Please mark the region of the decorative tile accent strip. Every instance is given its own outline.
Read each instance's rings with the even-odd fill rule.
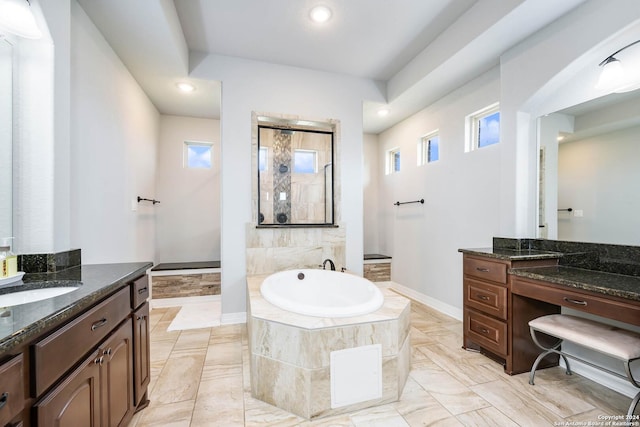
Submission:
[[[183,297],[200,296],[217,295],[221,295],[221,278],[220,273],[204,273],[202,274],[192,274],[161,276],[153,276],[152,281],[152,295],[154,299]]]
[[[378,263],[364,264],[364,277],[372,282],[391,281],[391,263],[387,262],[385,263]]]
[[[73,249],[71,250],[57,253],[45,254],[28,254],[18,255],[18,266],[19,270],[28,273],[48,273],[57,272],[81,265],[81,249]]]

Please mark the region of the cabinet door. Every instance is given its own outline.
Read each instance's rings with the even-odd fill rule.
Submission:
[[[149,332],[149,303],[145,302],[139,309],[135,311],[133,315],[134,357],[134,373],[135,403],[136,408],[140,404],[146,393],[150,380],[150,355]]]
[[[133,413],[133,349],[132,322],[130,318],[115,330],[113,334],[100,346],[101,368],[101,389],[102,417],[102,427],[126,426]]]
[[[57,386],[34,405],[38,427],[98,427],[100,423],[100,360],[99,353],[97,349]]]

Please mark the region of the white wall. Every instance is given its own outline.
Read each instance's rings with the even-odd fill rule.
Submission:
[[[246,263],[245,258],[245,225],[252,222],[251,213],[251,112],[289,114],[312,119],[340,119],[342,144],[341,151],[341,185],[343,202],[342,211],[342,220],[346,227],[347,238],[346,251],[347,268],[362,273],[363,246],[362,191],[362,99],[383,100],[379,88],[371,81],[321,72],[215,55],[209,55],[201,59],[197,64],[193,64],[192,77],[222,81],[222,97],[221,126],[223,163],[221,167],[222,190],[221,211],[223,227],[221,252],[222,272],[222,314],[245,312]]]
[[[380,192],[378,205],[380,250],[393,257],[392,268],[392,280],[449,306],[462,310],[462,256],[456,251],[463,247],[490,247],[492,238],[499,233],[500,171],[502,143],[467,153],[464,152],[465,117],[499,100],[500,94],[499,74],[497,67],[424,110],[379,135],[378,170]],[[422,136],[437,129],[440,136],[438,161],[417,167],[417,144]],[[401,152],[401,172],[384,175],[386,153],[397,146]],[[411,201],[425,198],[425,204],[393,205],[396,201]]]
[[[581,218],[568,213],[558,213],[558,240],[587,241],[633,245],[640,245],[640,184],[640,169],[638,165],[640,158],[640,145],[638,141],[640,127],[634,127],[614,132],[560,144],[558,152],[558,203],[560,207],[567,207],[584,212]]]
[[[157,235],[155,263],[220,260],[220,136],[219,120],[163,115],[160,119],[160,138],[158,152],[158,163],[156,173],[156,198],[162,202],[155,207]],[[184,167],[184,149],[185,141],[198,142],[207,142],[212,144],[212,169],[190,169]]]
[[[71,9],[71,118],[71,246],[81,248],[83,263],[95,263],[152,261],[154,256],[156,209],[149,204],[135,204],[136,211],[132,210],[136,196],[155,198],[156,149],[159,125],[159,114],[125,67],[79,5],[72,0]]]
[[[364,134],[363,145],[363,198],[364,248],[364,253],[380,253],[379,234],[379,204],[378,200],[379,192],[379,183],[378,136],[371,134]]]

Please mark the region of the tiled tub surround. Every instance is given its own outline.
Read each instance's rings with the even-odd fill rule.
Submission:
[[[201,296],[221,295],[221,274],[220,261],[210,261],[208,262],[166,263],[155,265],[149,272],[150,284],[152,291],[152,299],[158,299],[177,298]]]
[[[343,318],[324,318],[305,316],[281,310],[264,300],[260,293],[260,286],[266,275],[248,276],[248,317],[247,321],[251,370],[251,390],[254,397],[307,419],[313,419],[393,402],[399,399],[410,370],[410,301],[389,290],[384,289],[385,303],[378,311],[362,316]],[[380,344],[382,348],[382,398],[331,409],[330,356],[333,351],[372,345]]]
[[[346,254],[346,231],[345,226],[324,228],[320,227],[308,228],[256,228],[256,223],[247,223],[246,228],[246,267],[248,276],[273,273],[280,271],[298,268],[317,268],[322,261],[328,258],[333,260],[338,270],[345,266]]]

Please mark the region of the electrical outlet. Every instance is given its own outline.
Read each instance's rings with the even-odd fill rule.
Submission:
[[[584,215],[583,210],[574,210],[574,217],[583,217]]]

